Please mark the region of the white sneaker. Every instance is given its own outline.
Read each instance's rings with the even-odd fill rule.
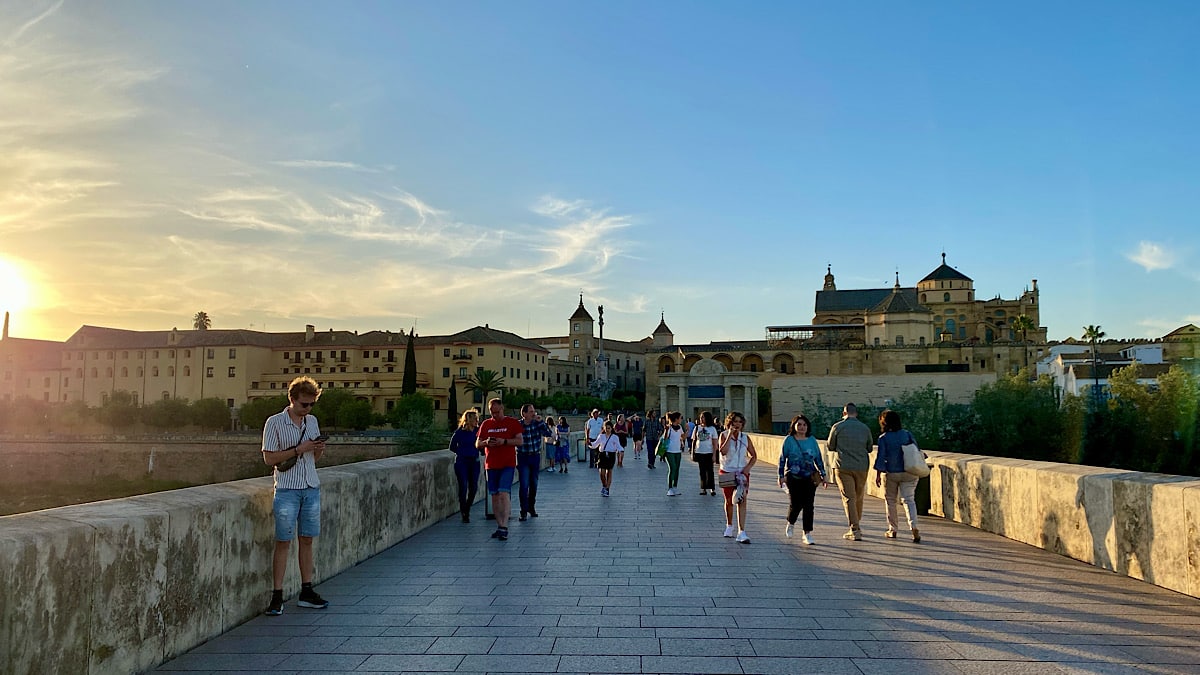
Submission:
[[[785,536],[788,538],[792,538],[794,531],[794,523],[788,523],[785,528]]]
[[[750,539],[744,530],[737,534],[736,541],[739,543],[748,544],[750,543]]]
[[[735,536],[736,531],[733,525],[728,525],[725,529],[723,536],[727,538],[731,538]]]
[[[813,541],[809,534],[810,533],[803,533],[802,540],[803,544],[808,545],[813,545]]]

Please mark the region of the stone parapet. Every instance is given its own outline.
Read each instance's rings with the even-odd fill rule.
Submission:
[[[125,673],[145,671],[261,613],[270,593],[273,531],[271,478],[258,478],[240,481],[0,517],[0,568],[5,574],[0,589],[0,673]],[[317,539],[316,580],[327,579],[458,511],[452,455],[442,451],[322,468],[322,535]],[[300,586],[293,553],[290,557],[285,593],[292,596]]]

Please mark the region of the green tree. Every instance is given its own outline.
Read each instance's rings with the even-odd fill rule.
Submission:
[[[469,375],[466,383],[466,389],[474,394],[478,394],[481,401],[480,407],[484,415],[488,414],[486,409],[489,393],[503,391],[505,385],[504,378],[500,377],[499,373],[493,370],[486,369]]]
[[[159,429],[180,429],[191,423],[191,413],[186,399],[177,398],[158,400],[142,408],[142,421],[149,426]]]
[[[198,311],[193,318],[193,327],[197,330],[208,330],[211,326],[211,320],[205,311]]]
[[[238,413],[240,423],[248,429],[261,429],[264,425],[267,418],[280,412],[290,404],[285,393],[275,396],[252,400],[241,406]]]
[[[1036,325],[1030,316],[1022,314],[1012,320],[1010,326],[1012,330],[1019,332],[1021,339],[1024,356],[1024,367],[1029,368],[1029,348],[1027,342],[1027,335],[1028,331],[1035,329]]]
[[[972,438],[958,439],[969,446],[949,449],[993,456],[1065,462],[1062,444],[1063,419],[1060,414],[1054,383],[1048,376],[1031,381],[1023,368],[1017,374],[1001,377],[994,383],[986,384],[975,393],[972,404],[974,421]]]
[[[340,418],[339,412],[346,403],[354,401],[355,397],[351,390],[344,388],[335,388],[331,387],[322,390],[317,402],[311,412],[318,420],[322,428],[340,428],[346,426]]]
[[[191,412],[192,423],[206,431],[220,431],[229,430],[231,423],[231,412],[226,402],[218,398],[202,398],[191,403],[189,407]]]
[[[139,420],[139,411],[137,406],[134,402],[134,396],[132,392],[121,390],[112,392],[100,407],[97,414],[99,420],[111,427],[114,431],[131,427]]]
[[[415,336],[414,331],[410,330],[407,342],[404,365],[404,372],[402,382],[402,395],[410,395],[417,393],[417,369],[414,348]]]
[[[1093,405],[1098,405],[1100,399],[1098,358],[1097,349],[1097,342],[1105,337],[1106,333],[1101,330],[1101,326],[1097,325],[1089,325],[1084,327],[1083,331],[1083,339],[1090,343],[1092,355],[1094,384],[1092,393],[1093,397]]]
[[[930,383],[921,389],[903,392],[890,407],[901,414],[904,427],[914,435],[920,447],[930,449],[940,449],[943,445],[942,439],[944,403],[942,393]]]
[[[337,416],[340,426],[361,431],[367,429],[372,423],[374,415],[370,402],[363,400],[352,400],[344,403],[339,407]]]

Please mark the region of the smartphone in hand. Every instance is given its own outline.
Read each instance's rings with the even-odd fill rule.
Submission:
[[[317,442],[324,442],[328,440],[330,436],[322,434],[317,437],[313,440]]]

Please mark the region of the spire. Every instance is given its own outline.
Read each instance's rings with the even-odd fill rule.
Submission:
[[[942,260],[942,264],[945,265],[946,263],[946,254],[944,250],[941,254]]]
[[[831,269],[831,265],[827,263],[827,273],[824,278],[824,283],[823,290],[830,291],[836,290],[835,281]]]
[[[898,268],[895,274],[894,292],[900,292],[901,288],[898,275]]]

